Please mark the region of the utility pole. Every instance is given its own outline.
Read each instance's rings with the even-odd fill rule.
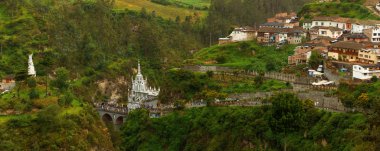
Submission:
[[[212,42],[211,33],[210,31],[209,33],[209,46],[211,47]]]

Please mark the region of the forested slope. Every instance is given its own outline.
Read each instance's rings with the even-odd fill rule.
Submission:
[[[0,1],[0,78],[10,75],[15,76],[17,85],[11,92],[0,95],[0,141],[0,150],[57,150],[61,149],[74,150],[114,150],[118,140],[111,141],[110,132],[106,128],[91,105],[92,101],[105,101],[110,97],[98,91],[98,81],[105,79],[115,81],[123,76],[127,83],[131,78],[137,65],[137,59],[141,60],[144,75],[149,77],[151,85],[159,85],[163,70],[179,65],[184,58],[188,58],[191,50],[201,48],[199,30],[194,29],[189,22],[180,23],[163,19],[149,12],[137,12],[122,10],[114,10],[114,2],[100,0],[90,1],[74,0],[76,1],[26,0],[16,1],[12,0]],[[37,74],[37,78],[27,77],[27,56],[32,53]],[[125,94],[127,94],[127,87],[124,83]]]
[[[314,108],[312,102],[305,100],[302,101],[290,94],[279,94],[270,100],[273,104],[272,106],[256,107],[211,107],[191,109],[176,112],[164,117],[157,119],[149,118],[146,111],[137,111],[132,113],[124,126],[122,135],[123,141],[122,145],[125,150],[219,150],[227,151],[232,150],[292,150],[296,151],[313,150],[376,150],[376,139],[378,133],[369,131],[370,125],[367,118],[361,114],[345,113],[336,113],[319,111]]]

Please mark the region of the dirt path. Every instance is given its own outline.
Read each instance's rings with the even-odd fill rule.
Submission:
[[[379,10],[378,12],[375,8],[375,6],[371,5],[366,5],[368,6],[364,6],[366,7],[370,10],[371,10],[374,15],[375,13],[375,15],[380,17],[380,15]]]

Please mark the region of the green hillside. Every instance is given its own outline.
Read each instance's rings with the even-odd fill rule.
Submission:
[[[307,19],[312,18],[315,16],[337,16],[350,18],[361,19],[365,20],[366,19],[376,20],[380,20],[380,17],[375,15],[368,9],[361,4],[359,3],[353,3],[341,2],[343,3],[332,2],[328,3],[327,2],[323,3],[316,3],[306,4],[299,13],[300,16],[302,16]]]
[[[295,47],[294,45],[287,45],[278,49],[274,46],[263,46],[256,43],[257,42],[251,42],[242,42],[223,45],[219,46],[217,45],[202,49],[194,54],[194,59],[188,61],[188,63],[223,66],[240,68],[247,69],[252,69],[260,71],[270,71],[279,70],[287,64],[287,60],[288,56],[292,53]]]
[[[176,19],[178,15],[183,22],[187,16],[197,16],[201,18],[205,18],[207,14],[207,11],[203,10],[196,10],[190,9],[186,7],[180,7],[173,5],[164,5],[157,3],[152,2],[148,0],[117,0],[116,3],[116,8],[123,9],[127,9],[136,11],[140,11],[144,8],[150,13],[154,11],[157,15],[167,19],[177,20]],[[198,3],[194,1],[186,1],[185,5],[189,2],[195,3],[199,5],[203,4],[202,3]]]
[[[112,3],[100,0],[92,1],[33,1],[25,0],[19,1],[8,0],[0,2],[0,78],[10,75],[16,76],[16,86],[12,91],[0,95],[0,150],[117,150],[118,140],[112,140],[113,127],[107,128],[92,106],[93,101],[103,101],[109,98],[108,94],[99,92],[98,81],[106,79],[112,82],[121,77],[126,77],[128,83],[137,65],[137,60],[141,60],[144,76],[150,77],[150,85],[159,85],[163,70],[177,65],[189,55],[190,50],[202,48],[202,44],[198,40],[198,31],[193,29],[188,22],[180,23],[163,19],[150,13],[122,10],[115,10]],[[28,57],[33,52],[33,59],[37,74],[36,78],[27,77]],[[116,88],[121,91],[128,92],[124,85]],[[171,40],[173,38],[187,43],[179,43]]]

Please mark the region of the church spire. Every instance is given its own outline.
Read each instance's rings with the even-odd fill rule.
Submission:
[[[138,60],[138,74],[141,74],[140,64],[140,60]]]

